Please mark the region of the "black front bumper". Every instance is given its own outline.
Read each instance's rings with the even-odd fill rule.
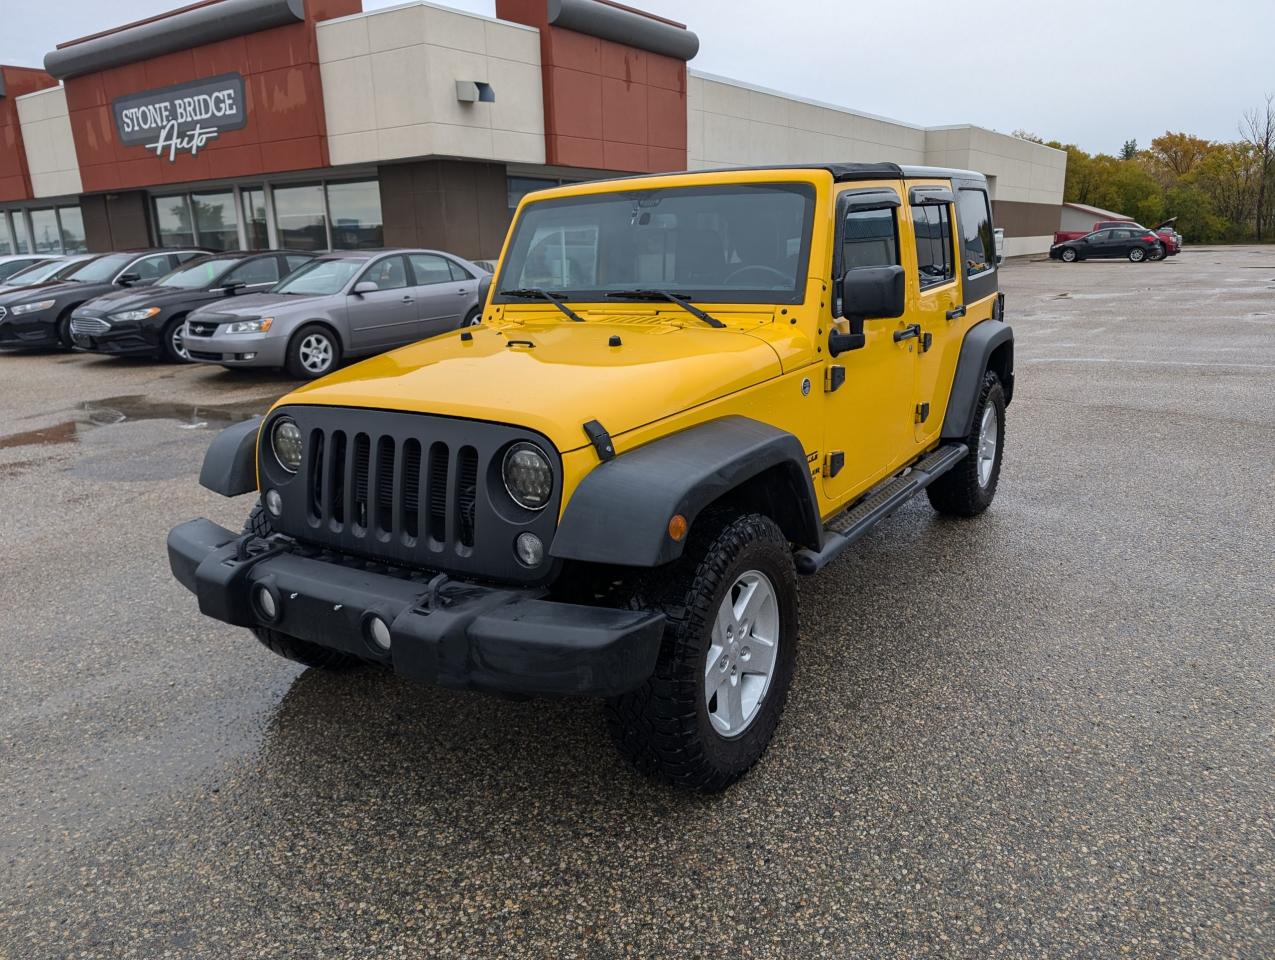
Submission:
[[[92,352],[117,356],[156,355],[160,350],[161,327],[150,321],[145,323],[131,322],[114,322],[109,330],[93,334],[79,333],[72,329],[72,341],[77,348]]]
[[[388,665],[401,675],[449,687],[537,695],[616,695],[638,687],[653,671],[664,626],[664,614],[559,603],[543,599],[545,590],[490,587],[450,580],[433,590],[424,582],[308,555],[287,538],[247,539],[201,518],[175,527],[168,536],[169,563],[176,578],[197,596],[201,613],[233,625],[270,628],[294,637]],[[391,645],[385,651],[370,638],[369,618],[378,616],[390,627]],[[259,590],[271,592],[277,616],[267,619],[255,598]]]

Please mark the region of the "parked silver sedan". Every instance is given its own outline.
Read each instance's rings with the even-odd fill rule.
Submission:
[[[489,274],[471,262],[440,251],[411,249],[405,250],[343,251],[322,255],[296,270],[267,293],[236,297],[231,305],[221,302],[194,310],[187,318],[183,339],[192,360],[229,366],[282,367],[301,380],[320,377],[335,369],[343,358],[375,354],[476,322],[480,312],[480,283]]]

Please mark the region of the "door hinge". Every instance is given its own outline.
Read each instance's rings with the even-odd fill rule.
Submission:
[[[842,365],[830,365],[825,372],[825,377],[824,390],[829,393],[836,392],[844,383],[846,378],[845,369]]]
[[[917,423],[923,423],[927,421],[930,409],[930,405],[928,402],[924,402],[917,405],[915,417]]]
[[[920,350],[922,353],[927,352],[931,348],[933,340],[933,335],[929,332],[924,332],[920,340]]]
[[[825,468],[825,476],[830,477],[835,477],[840,471],[844,465],[845,456],[843,451],[833,451],[828,456]]]

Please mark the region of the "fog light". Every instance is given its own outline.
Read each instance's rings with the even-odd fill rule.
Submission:
[[[256,352],[246,353],[240,354],[240,359],[247,361],[253,360],[256,356]]]
[[[525,532],[516,537],[516,555],[521,563],[529,567],[538,567],[544,560],[544,545],[540,538],[534,534]]]
[[[383,619],[376,615],[370,615],[367,621],[367,631],[369,636],[376,645],[384,650],[389,650],[391,645],[391,636],[389,627]]]
[[[265,503],[268,511],[276,517],[281,515],[282,507],[282,503],[281,496],[277,490],[271,489],[265,493]]]
[[[256,601],[260,612],[269,620],[273,620],[277,617],[278,611],[278,606],[275,598],[269,589],[264,586],[258,586],[256,589]]]

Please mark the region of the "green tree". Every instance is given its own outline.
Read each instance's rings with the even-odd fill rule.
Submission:
[[[1125,160],[1131,160],[1136,158],[1139,152],[1136,139],[1129,139],[1123,143],[1120,153],[1120,159]]]

